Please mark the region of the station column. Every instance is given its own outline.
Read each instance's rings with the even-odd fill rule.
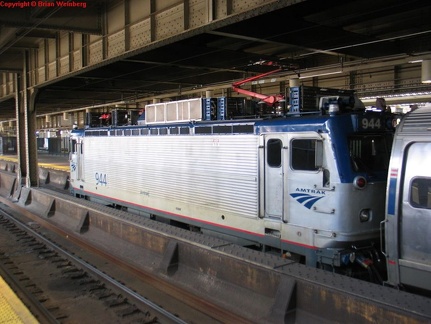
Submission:
[[[25,185],[26,187],[37,186],[38,184],[37,146],[36,139],[36,116],[35,101],[37,93],[37,89],[31,87],[28,76],[29,56],[29,51],[23,51],[23,68],[22,73],[16,75],[16,109],[17,131],[17,138],[18,168],[17,172],[18,176],[19,185]]]

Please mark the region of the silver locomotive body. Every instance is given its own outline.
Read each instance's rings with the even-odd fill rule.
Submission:
[[[389,151],[386,132],[380,128],[380,122],[371,120],[380,116],[345,115],[321,116],[268,120],[189,123],[108,128],[75,131],[72,137],[75,149],[71,157],[71,172],[70,181],[75,195],[104,203],[117,205],[144,216],[174,221],[230,238],[276,250],[302,256],[309,266],[324,265],[335,267],[347,266],[356,260],[363,263],[362,252],[371,253],[373,241],[379,242],[379,225],[384,217],[384,198]],[[360,129],[370,124],[379,126]]]

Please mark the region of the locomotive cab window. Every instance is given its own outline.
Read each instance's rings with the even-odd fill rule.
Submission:
[[[267,164],[271,167],[280,167],[281,165],[281,159],[282,141],[279,139],[269,139],[267,143]]]
[[[388,167],[390,155],[390,149],[392,145],[392,136],[372,135],[355,135],[350,137],[349,138],[349,146],[351,162],[354,171],[359,172],[365,172],[386,171]]]
[[[410,190],[410,203],[413,207],[418,208],[431,209],[431,178],[423,178],[419,177],[414,179],[411,183]]]
[[[78,142],[78,141],[74,139],[70,141],[72,142],[71,143],[72,153],[76,154],[78,153],[82,154],[83,152],[83,144]]]
[[[77,151],[77,141],[73,139],[74,140],[71,140],[72,153],[76,153]]]
[[[294,139],[291,143],[291,165],[294,170],[316,171],[322,166],[323,160],[323,145],[322,141],[314,139]]]

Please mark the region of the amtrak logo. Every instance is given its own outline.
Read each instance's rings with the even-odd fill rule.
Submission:
[[[314,204],[318,201],[324,197],[325,196],[318,196],[307,193],[310,192],[316,194],[323,194],[325,193],[318,190],[298,189],[296,189],[296,191],[301,191],[301,193],[294,193],[290,194],[292,198],[296,199],[299,203],[304,205],[306,208],[311,209]]]
[[[76,167],[75,163],[71,163],[70,167],[71,165],[71,170],[72,172],[76,171]]]

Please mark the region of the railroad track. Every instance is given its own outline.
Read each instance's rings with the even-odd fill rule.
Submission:
[[[310,323],[347,321],[361,323],[373,321],[416,323],[429,322],[431,318],[431,299],[312,268],[272,255],[244,248],[219,239],[170,226],[136,215],[40,188],[21,188],[18,200],[11,196],[8,187],[14,183],[12,175],[0,174],[1,189],[0,202],[10,209],[16,210],[27,218],[21,221],[75,256],[93,266],[138,294],[146,297],[186,322],[195,323],[219,322],[240,323],[278,323],[287,321]],[[131,297],[126,297],[132,306],[140,304]],[[61,304],[72,305],[75,300],[69,300]],[[108,280],[104,285],[115,291],[115,287],[111,288]]]
[[[186,323],[182,319],[128,287],[122,282],[83,260],[74,252],[67,251],[70,246],[70,242],[63,242],[53,241],[55,236],[37,223],[16,215],[3,204],[0,208],[0,270],[3,277],[10,284],[41,323],[63,323],[90,322],[96,319],[100,322],[133,323]],[[68,248],[59,245],[66,244]]]

